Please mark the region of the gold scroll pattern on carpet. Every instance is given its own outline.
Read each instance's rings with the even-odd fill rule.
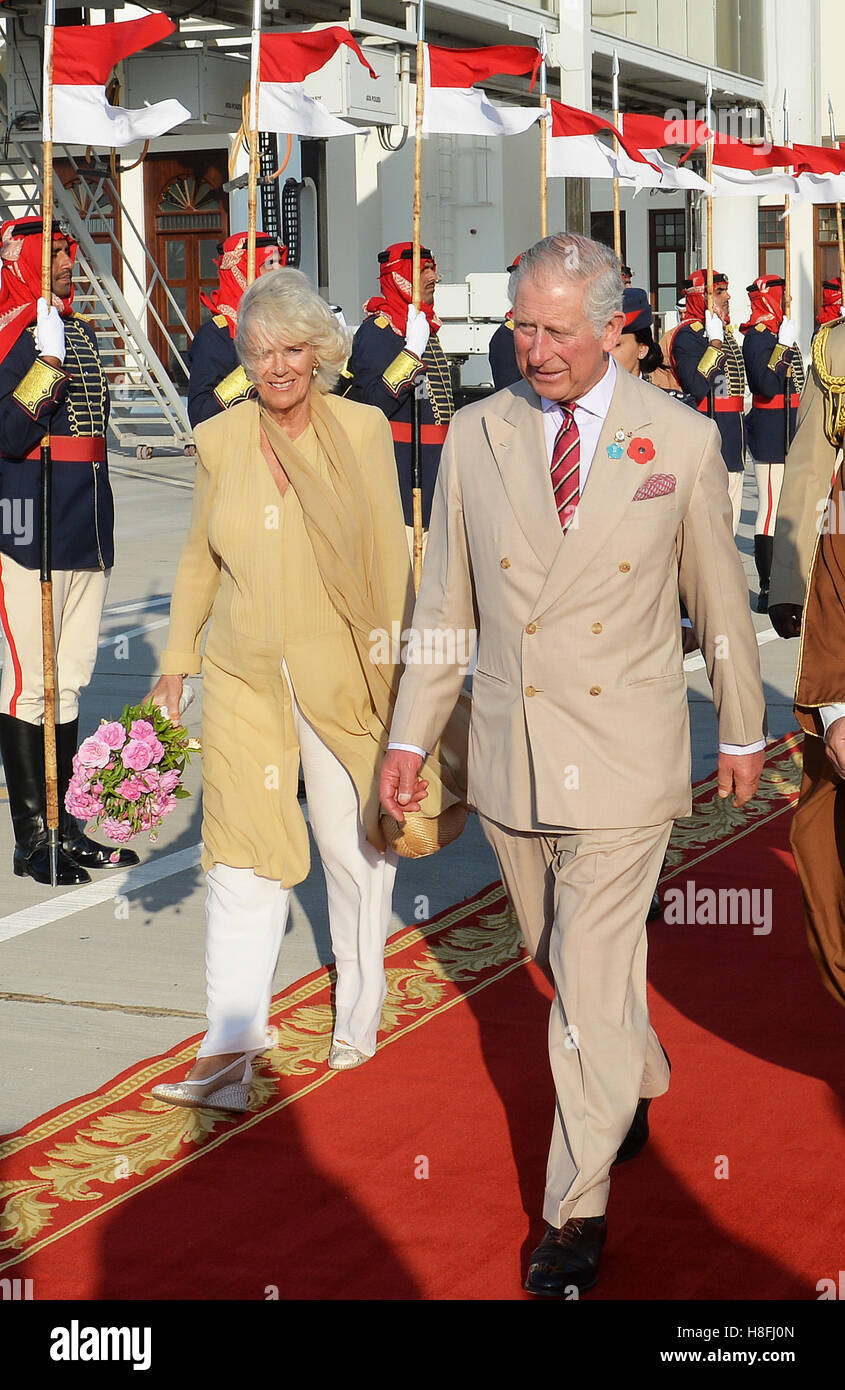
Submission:
[[[166,1058],[133,1081],[135,1107],[95,1116],[90,1124],[43,1153],[44,1162],[32,1164],[29,1178],[6,1182],[6,1199],[0,1218],[0,1250],[18,1251],[33,1244],[50,1226],[59,1203],[103,1203],[105,1189],[131,1196],[132,1184],[159,1171],[161,1176],[190,1151],[233,1136],[244,1123],[214,1112],[172,1107],[139,1094],[139,1088],[147,1089],[163,1074],[194,1059],[195,1043],[176,1057]],[[470,900],[428,928],[437,944],[427,944],[425,927],[402,932],[388,943],[386,959],[418,946],[422,952],[407,965],[386,966],[388,993],[382,1017],[382,1046],[440,1008],[451,984],[487,975],[486,984],[526,958],[521,936],[510,908],[486,913],[485,905],[503,901],[502,885],[495,885],[479,899]],[[326,994],[336,975],[332,970],[278,1000],[271,1011],[270,1026],[274,1044],[262,1058],[253,1080],[247,1119],[276,1110],[339,1074],[324,1070],[331,1042],[332,1014],[330,1003],[299,1002],[304,994]],[[280,1101],[276,1081],[277,1077],[317,1075],[315,1082]],[[107,1095],[94,1098],[100,1111],[110,1102]],[[14,1145],[0,1145],[0,1160]],[[447,926],[466,917],[473,919],[466,925]]]

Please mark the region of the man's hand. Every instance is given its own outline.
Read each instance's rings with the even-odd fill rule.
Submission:
[[[421,802],[427,796],[428,781],[418,777],[424,760],[416,753],[400,749],[389,749],[381,767],[379,794],[382,806],[400,825],[404,820],[405,814],[419,811]]]
[[[427,317],[422,310],[415,310],[412,304],[408,310],[405,340],[407,349],[421,360],[428,342],[430,334],[430,329]]]
[[[722,798],[727,798],[734,792],[733,805],[738,808],[746,804],[756,792],[765,762],[765,749],[751,754],[730,754],[720,752],[718,756],[718,795]]]
[[[797,339],[797,328],[793,320],[789,318],[784,318],[781,323],[778,331],[777,340],[780,345],[790,348],[794,345]]]
[[[44,297],[37,300],[37,316],[35,338],[38,354],[50,365],[62,367],[66,356],[65,342],[65,327],[56,306],[49,307]]]
[[[800,636],[803,609],[801,605],[790,603],[780,603],[768,606],[768,615],[774,629],[779,636],[786,639]]]
[[[721,346],[724,341],[724,325],[722,320],[718,314],[705,310],[705,335],[712,345]]]
[[[840,778],[845,778],[845,717],[834,720],[828,727],[825,736],[825,750],[828,758]]]

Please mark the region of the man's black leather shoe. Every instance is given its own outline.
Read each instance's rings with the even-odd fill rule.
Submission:
[[[543,1240],[530,1257],[528,1272],[524,1287],[530,1293],[549,1297],[566,1298],[574,1288],[580,1293],[590,1289],[597,1283],[600,1253],[606,1238],[606,1217],[579,1218],[571,1218],[561,1229],[548,1225]]]
[[[637,1156],[644,1147],[649,1137],[648,1110],[651,1102],[651,1098],[639,1098],[634,1117],[628,1132],[619,1149],[613,1165],[625,1162]]]

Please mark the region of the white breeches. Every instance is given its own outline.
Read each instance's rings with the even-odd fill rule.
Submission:
[[[774,536],[777,512],[784,474],[784,463],[762,463],[755,460],[754,468],[758,494],[758,506],[755,524],[755,535]]]
[[[34,725],[43,723],[44,695],[40,571],[23,567],[4,553],[0,557],[0,623],[4,639],[3,667],[0,679],[0,712]],[[57,722],[64,724],[77,718],[79,691],[89,683],[97,659],[99,628],[111,571],[96,570],[52,571],[53,624],[56,667]]]

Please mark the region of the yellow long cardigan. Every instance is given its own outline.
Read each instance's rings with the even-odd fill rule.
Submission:
[[[332,606],[321,579],[293,486],[281,497],[260,447],[258,404],[247,401],[201,424],[195,431],[197,471],[190,527],[178,568],[172,599],[170,631],[161,666],[162,673],[204,673],[202,733],[204,869],[216,862],[254,870],[291,888],[306,877],[310,864],[308,832],[297,798],[298,748],[290,696],[281,666],[284,659],[300,710],[353,778],[368,838],[379,845],[377,775],[385,742],[348,626]],[[372,407],[330,396],[324,399],[348,435],[362,470],[372,510],[376,546],[392,618],[401,625],[411,583],[410,566],[390,430],[384,414]],[[323,454],[311,426],[294,444],[312,466],[328,476]],[[211,619],[203,657],[201,635]]]

